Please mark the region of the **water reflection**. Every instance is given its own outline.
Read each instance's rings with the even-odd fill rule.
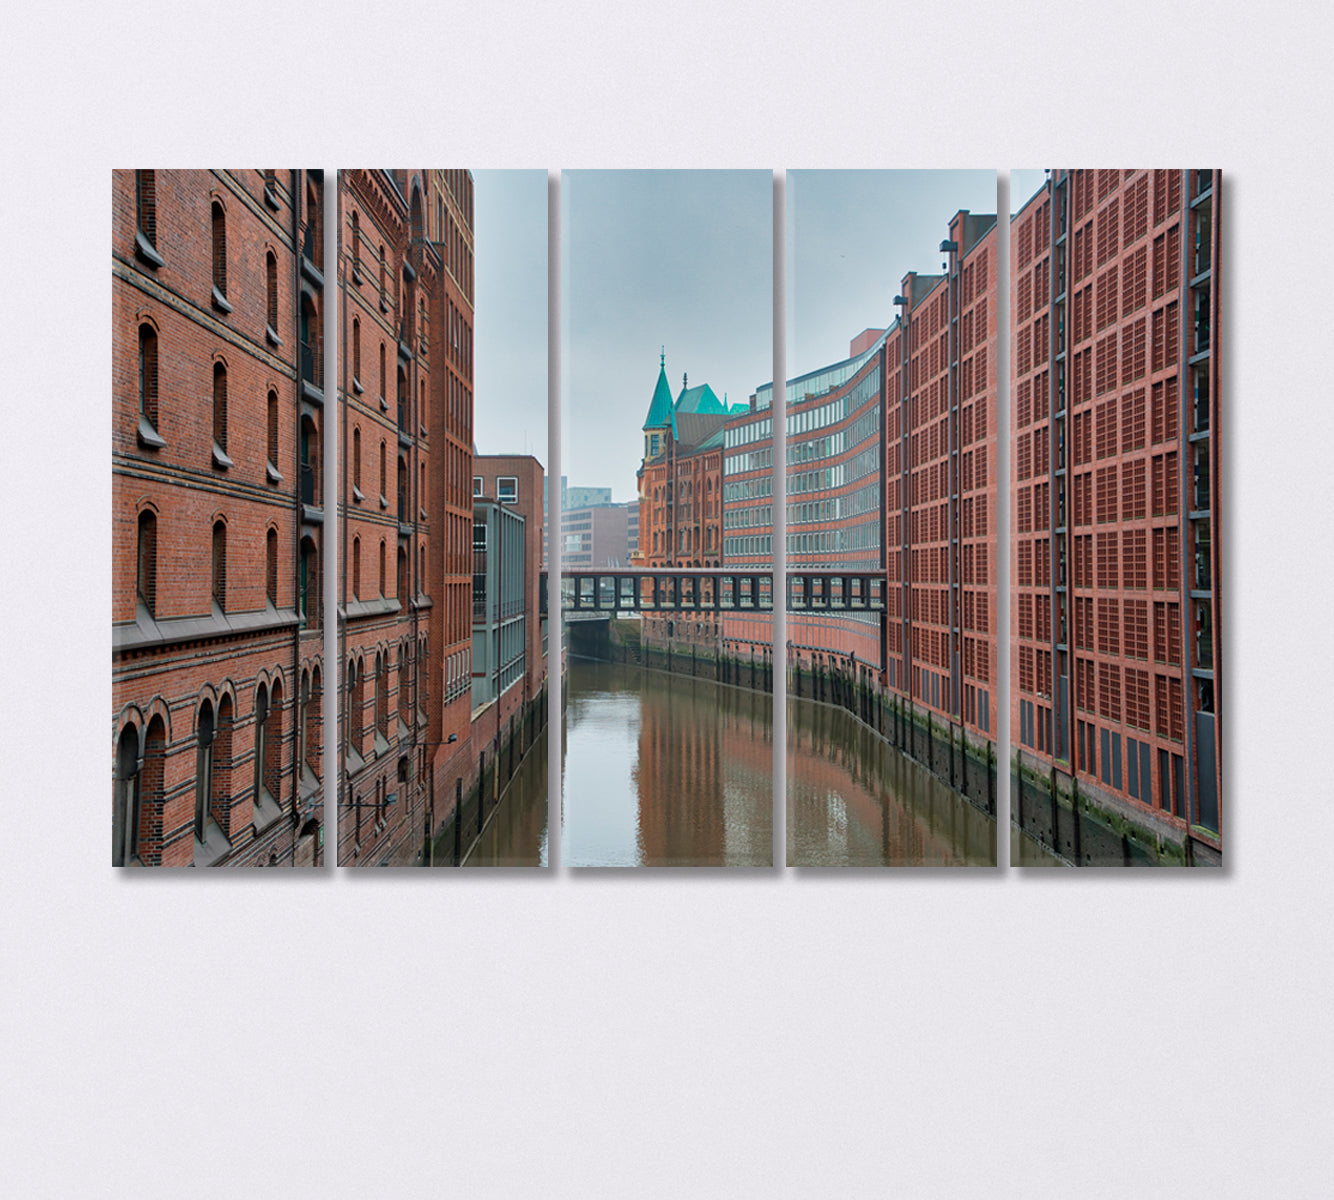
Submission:
[[[772,704],[770,696],[697,679],[629,666],[572,660],[568,671],[563,770],[565,862],[572,866],[768,866],[772,864]]]
[[[843,710],[788,695],[787,858],[789,866],[995,866],[995,822],[913,760],[900,753]]]
[[[499,866],[545,867],[548,863],[547,751],[547,731],[545,727],[518,768],[497,809],[489,818],[479,841],[463,865],[468,867]]]

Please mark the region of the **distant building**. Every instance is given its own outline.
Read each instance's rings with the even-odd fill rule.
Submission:
[[[597,567],[629,567],[632,549],[632,532],[637,545],[638,502],[614,504],[608,502],[581,507],[573,507],[562,513],[562,565],[569,569],[589,569]],[[611,489],[597,489],[609,494]]]

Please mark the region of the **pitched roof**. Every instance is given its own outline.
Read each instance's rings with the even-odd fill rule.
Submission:
[[[683,388],[676,401],[676,408],[679,413],[721,414],[726,410],[708,384],[693,388]]]
[[[726,417],[723,413],[709,413],[683,412],[677,417],[678,429],[678,445],[682,451],[693,452],[704,448],[717,437],[721,437],[725,425]]]
[[[641,429],[671,428],[674,436],[676,432],[675,414],[669,386],[665,372],[665,362],[660,367],[660,371],[645,421]]]

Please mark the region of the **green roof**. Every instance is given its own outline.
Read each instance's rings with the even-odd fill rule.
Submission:
[[[708,384],[693,388],[683,388],[676,402],[677,411],[684,413],[723,414],[726,410]]]
[[[660,371],[646,419],[642,427],[644,431],[660,428],[671,428],[674,437],[676,432],[675,413],[669,386],[665,372],[665,362],[660,365]]]

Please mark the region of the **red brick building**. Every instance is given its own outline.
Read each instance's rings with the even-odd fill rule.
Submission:
[[[994,216],[960,212],[950,221],[942,276],[906,275],[896,299],[900,314],[887,329],[867,329],[850,343],[850,358],[786,382],[788,569],[837,567],[885,573],[887,591],[883,652],[879,614],[787,614],[789,670],[817,675],[837,671],[932,713],[936,725],[958,727],[979,744],[996,741],[996,526],[996,237]],[[772,384],[758,388],[750,411],[727,420],[724,477],[725,564],[768,566],[772,561],[772,506],[770,482]],[[770,617],[728,614],[724,619],[724,650],[733,656],[761,655],[771,636]]]
[[[465,170],[427,170],[351,170],[340,174],[340,278],[343,496],[340,513],[343,692],[347,717],[340,813],[340,856],[345,864],[398,865],[423,861],[428,840],[453,813],[453,775],[470,778],[469,727],[470,566],[472,445],[472,178]]]
[[[320,172],[292,170],[113,171],[113,863],[123,866],[314,865],[320,861],[323,791],[321,783],[323,664],[319,574],[324,526],[322,442],[323,180]]]
[[[707,384],[690,389],[687,375],[674,401],[665,376],[665,354],[643,428],[646,451],[637,475],[640,506],[637,563],[646,568],[719,566],[722,558],[722,484],[723,432],[729,412]],[[717,647],[719,624],[709,616],[692,614],[681,619],[644,616],[643,636],[651,642],[662,644],[679,640],[700,646]]]
[[[1056,170],[1012,222],[1014,447],[1013,510],[1014,571],[1012,724],[1020,762],[1073,793],[1185,846],[1188,855],[1221,851],[1219,688],[1220,674],[1219,474],[1215,445],[1219,417],[1218,308],[1219,195],[1216,172],[1195,170]]]

